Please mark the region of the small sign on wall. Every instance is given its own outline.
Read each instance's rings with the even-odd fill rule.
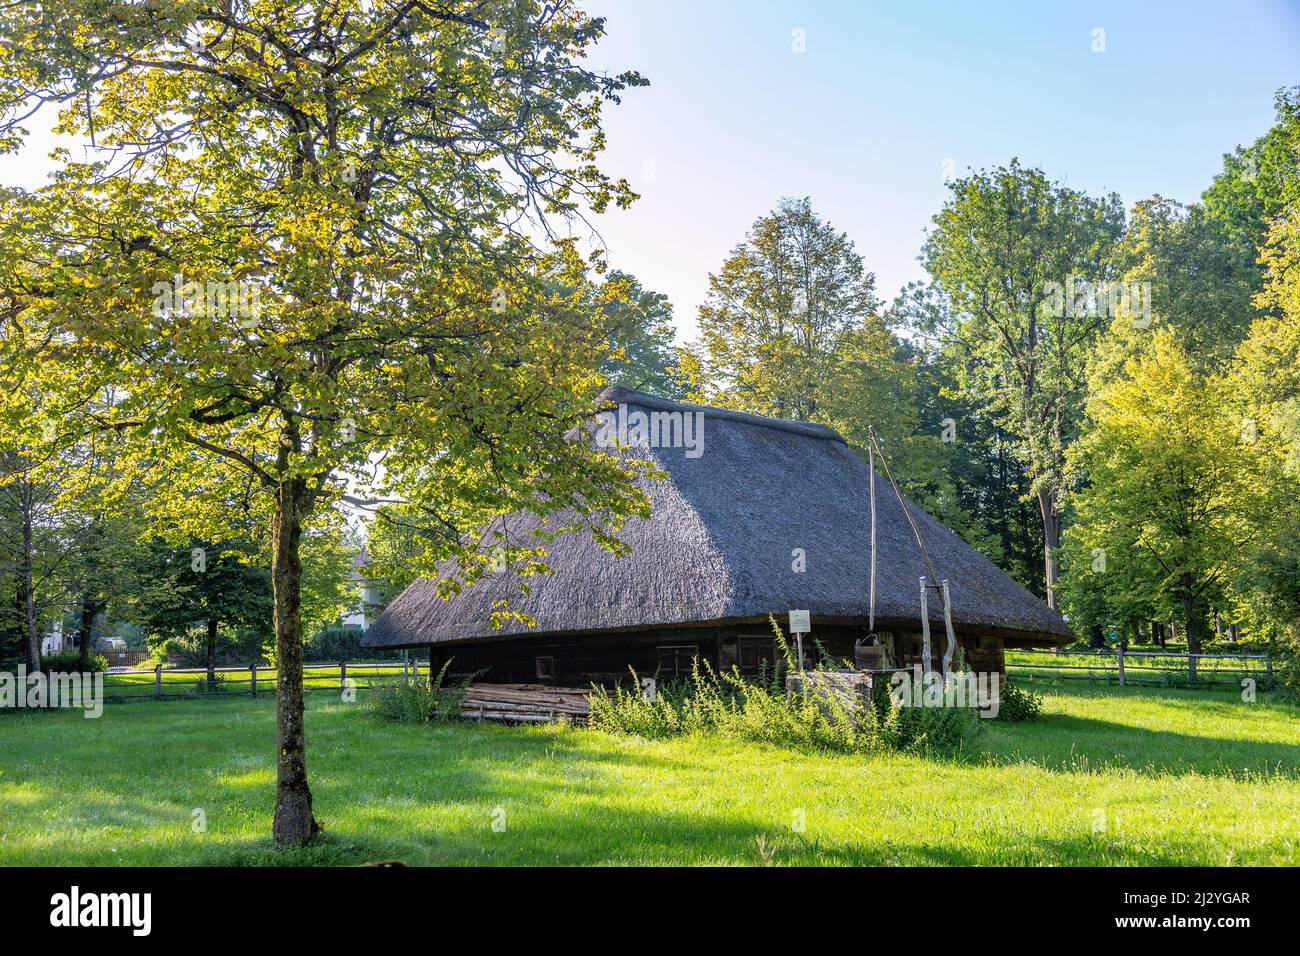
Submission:
[[[810,632],[810,614],[808,610],[791,610],[789,613],[789,632],[795,634],[802,634]]]

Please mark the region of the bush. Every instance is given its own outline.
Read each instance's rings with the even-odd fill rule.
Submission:
[[[75,649],[44,656],[41,661],[41,669],[47,673],[75,673],[84,671],[80,659],[80,651]],[[108,668],[108,662],[104,656],[93,652],[89,657],[87,672],[106,672]]]
[[[1000,705],[997,719],[1015,722],[1033,719],[1040,713],[1043,701],[1041,695],[1006,681],[1002,689],[1000,699]]]
[[[357,626],[329,625],[316,630],[304,643],[304,660],[310,662],[326,662],[400,659],[401,651],[385,652],[363,647],[361,642],[365,632]]]
[[[188,668],[205,667],[207,663],[207,637],[205,629],[196,629],[185,634],[166,638],[153,637],[147,644],[150,654],[144,663],[145,668],[151,669],[158,664]],[[214,654],[214,666],[245,666],[256,661],[260,664],[263,658],[262,647],[265,638],[260,629],[241,627],[221,630]]]
[[[362,659],[365,653],[361,646],[361,638],[364,632],[360,627],[332,625],[321,628],[313,633],[304,643],[304,660],[314,662],[353,660]]]
[[[589,726],[602,731],[655,739],[702,733],[808,749],[847,753],[867,753],[885,750],[955,750],[978,731],[979,719],[974,709],[962,707],[922,708],[898,706],[889,696],[887,686],[879,683],[874,701],[865,701],[827,686],[787,695],[780,672],[762,673],[756,681],[747,680],[736,670],[719,675],[697,659],[689,683],[669,685],[653,694],[640,692],[641,681],[633,670],[631,687],[594,688],[590,699]],[[787,672],[795,666],[781,632],[776,628],[777,643],[786,658]]]
[[[227,685],[225,675],[218,673],[213,673],[210,678],[206,676],[202,677],[195,682],[194,689],[199,694],[213,694],[230,692],[232,688]]]
[[[618,687],[612,693],[598,686],[590,697],[589,725],[600,730],[656,738],[693,733],[708,733],[811,749],[862,754],[886,749],[903,750],[957,749],[978,731],[979,719],[974,709],[962,707],[920,708],[899,706],[890,696],[887,683],[876,682],[874,701],[864,701],[831,686],[815,687],[802,693],[786,694],[784,675],[798,669],[794,655],[776,621],[769,618],[785,666],[762,670],[757,681],[746,680],[737,670],[719,676],[696,660],[690,683],[672,686],[648,699],[637,691]],[[826,668],[838,666],[818,643],[815,650]],[[641,684],[633,670],[633,688]]]
[[[460,716],[466,689],[474,675],[464,678],[449,686],[444,686],[445,677],[451,662],[447,661],[432,682],[417,677],[405,676],[375,684],[370,697],[371,708],[380,716],[386,719],[400,721],[424,721],[447,722]]]

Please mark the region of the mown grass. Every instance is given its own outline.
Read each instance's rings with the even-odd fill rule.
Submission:
[[[1044,716],[1026,724],[983,723],[978,752],[944,758],[913,755],[836,756],[699,737],[652,742],[563,727],[437,726],[390,723],[324,692],[308,696],[309,767],[324,838],[306,850],[278,851],[267,842],[273,789],[273,700],[245,698],[110,705],[98,721],[71,712],[0,714],[0,864],[348,864],[395,858],[410,864],[1059,864],[1287,864],[1300,862],[1300,709],[1270,702],[1247,704],[1221,692],[1069,687],[1046,687]],[[195,810],[204,813],[207,832],[195,833]]]

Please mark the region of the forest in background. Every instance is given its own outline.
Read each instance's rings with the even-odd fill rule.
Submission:
[[[1277,123],[1253,143],[1226,154],[1222,170],[1190,206],[1156,195],[1125,208],[1118,195],[1088,196],[1018,162],[952,179],[947,201],[933,217],[919,256],[929,278],[909,285],[888,306],[876,296],[874,277],[847,237],[805,199],[785,199],[755,223],[711,277],[696,340],[674,352],[668,303],[637,287],[632,301],[642,305],[610,374],[625,384],[721,407],[829,424],[863,453],[873,424],[907,494],[1068,618],[1081,638],[1095,645],[1119,641],[1264,647],[1295,643],[1300,619],[1300,113],[1300,92],[1285,89],[1276,96]]]
[[[675,348],[672,304],[625,272],[613,271],[580,292],[608,338],[599,378],[674,398],[831,425],[861,452],[873,425],[906,493],[1040,597],[1062,610],[1083,640],[1294,648],[1300,625],[1300,95],[1290,89],[1277,94],[1277,124],[1251,145],[1233,150],[1198,202],[1185,206],[1156,194],[1125,209],[1118,195],[1088,196],[1016,161],[954,179],[919,254],[928,276],[885,304],[852,241],[806,199],[785,199],[758,220],[711,277],[695,341]],[[44,634],[59,619],[66,633],[119,634],[210,659],[248,659],[272,642],[270,564],[253,522],[215,540],[159,540],[145,516],[148,487],[119,482],[112,444],[88,441],[69,450],[68,468],[23,479],[0,485],[0,603],[0,658],[20,657],[29,595]],[[325,634],[359,599],[349,574],[367,529],[337,520],[306,535],[304,546],[304,628],[309,635]],[[390,600],[418,571],[410,527],[379,519],[368,530],[381,595]]]

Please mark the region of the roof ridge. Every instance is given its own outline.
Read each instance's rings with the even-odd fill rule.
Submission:
[[[600,403],[633,404],[653,409],[669,411],[700,412],[712,418],[789,432],[807,437],[838,442],[847,445],[847,441],[835,429],[820,424],[776,418],[716,407],[678,401],[616,385],[605,389],[599,397]]]

